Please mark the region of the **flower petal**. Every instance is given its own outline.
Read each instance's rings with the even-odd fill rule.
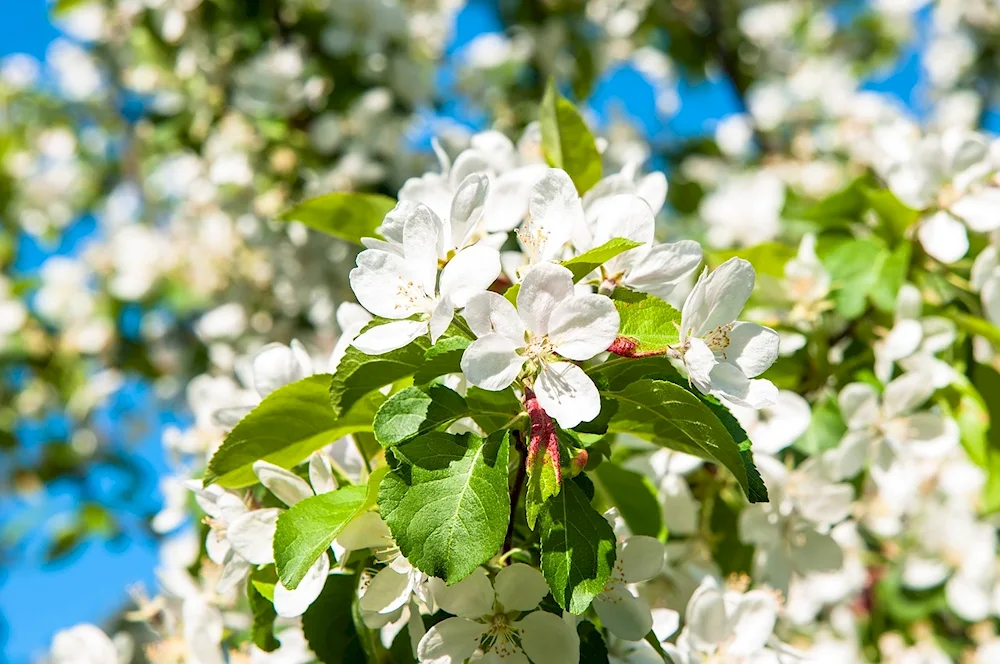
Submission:
[[[327,493],[336,490],[337,486],[337,481],[333,474],[329,457],[324,452],[317,452],[310,456],[309,465],[309,474],[310,482],[316,494]]]
[[[513,625],[521,632],[521,646],[530,659],[537,664],[577,664],[580,659],[580,649],[579,638],[575,630],[561,618],[552,613],[539,610],[529,614]]]
[[[873,425],[879,417],[879,397],[874,387],[866,383],[857,382],[846,385],[841,391],[838,397],[838,401],[842,417],[851,429],[858,429]]]
[[[349,278],[352,290],[359,303],[372,314],[393,319],[403,319],[422,310],[418,303],[414,302],[404,287],[411,282],[421,284],[421,275],[402,257],[394,254],[376,250],[364,250],[357,257],[357,267],[351,270]]]
[[[606,350],[616,338],[620,323],[619,314],[609,297],[597,294],[586,294],[571,297],[557,304],[549,319],[549,335],[556,351],[564,357],[575,360],[587,360]]]
[[[466,176],[457,189],[451,205],[450,219],[451,243],[453,247],[461,248],[467,244],[475,234],[483,215],[483,210],[489,190],[489,180],[486,174],[481,172],[475,172]]]
[[[1000,228],[1000,189],[993,187],[987,187],[979,191],[965,195],[951,206],[950,211],[957,217],[963,220],[971,230],[982,233],[987,233]]]
[[[384,521],[377,512],[367,511],[357,516],[348,523],[336,538],[335,542],[348,551],[353,551],[371,548],[384,547],[392,543],[391,533]]]
[[[527,214],[532,188],[549,170],[544,164],[532,164],[503,173],[491,182],[488,199],[484,213],[484,230],[491,232],[509,232],[520,224]]]
[[[626,583],[636,583],[650,579],[659,574],[663,567],[665,550],[663,544],[654,537],[634,535],[625,539],[620,548],[618,556]]]
[[[444,295],[437,303],[427,324],[430,334],[430,339],[432,344],[437,343],[438,339],[445,333],[452,322],[454,318],[455,306],[448,296]]]
[[[320,555],[294,590],[287,589],[280,581],[274,586],[274,605],[277,615],[286,618],[300,617],[318,597],[322,591],[329,575],[330,569],[329,555],[325,552]]]
[[[497,599],[505,610],[530,611],[536,608],[549,591],[547,583],[541,573],[536,569],[523,563],[515,563],[501,569],[495,577],[494,584]]]
[[[297,353],[293,348],[280,343],[269,343],[260,349],[253,359],[253,367],[254,387],[262,398],[279,388],[302,379],[311,373],[311,366],[303,363],[301,353]],[[308,356],[304,359],[308,362]]]
[[[940,262],[948,264],[953,263],[965,256],[969,248],[969,242],[966,227],[959,221],[947,212],[942,211],[934,214],[920,223],[917,234],[923,249],[931,256]]]
[[[632,641],[641,641],[652,628],[653,620],[650,609],[646,602],[624,590],[609,598],[605,593],[595,598],[592,604],[604,627],[621,639]]]
[[[774,363],[778,356],[779,335],[770,328],[751,323],[743,322],[736,322],[728,333],[729,345],[725,351],[726,357],[732,362],[736,364],[747,378],[754,378],[762,373]]]
[[[465,661],[474,654],[486,629],[484,625],[459,617],[445,619],[430,628],[419,642],[417,649],[419,661],[423,664],[456,664]]]
[[[651,243],[654,238],[654,221],[653,213],[646,201],[634,194],[617,194],[596,200],[588,213],[594,224],[594,244],[598,246],[614,238],[623,238],[643,243]]]
[[[231,523],[226,530],[226,536],[235,551],[249,562],[255,565],[267,564],[274,561],[272,546],[272,542],[276,526],[276,521],[282,510],[275,508],[265,508],[248,512]]]
[[[686,630],[690,644],[701,651],[713,652],[730,634],[730,624],[722,594],[715,580],[710,577],[706,577],[692,595],[687,606],[685,618]]]
[[[443,582],[436,583],[433,592],[434,599],[443,610],[454,615],[469,618],[478,618],[492,613],[495,596],[493,587],[485,569],[480,567],[464,579],[447,587]]]
[[[440,220],[427,207],[417,208],[422,213],[412,215],[406,219],[403,229],[403,245],[404,257],[411,271],[416,277],[416,283],[426,295],[433,296],[435,291],[438,261],[441,250],[441,236],[444,231]]]
[[[402,607],[409,600],[413,587],[413,576],[409,573],[400,573],[391,566],[386,566],[373,577],[359,603],[360,608],[364,611],[385,614],[391,613]]]
[[[634,263],[622,283],[633,289],[665,299],[672,293],[677,283],[693,272],[702,261],[702,248],[697,242],[686,240],[676,242],[653,245],[641,260]]]
[[[753,655],[762,649],[773,632],[777,617],[777,604],[774,594],[756,589],[747,593],[742,597],[732,616],[732,639],[726,652],[736,657]]]
[[[931,397],[935,390],[933,382],[928,376],[922,373],[916,372],[902,375],[890,382],[885,388],[883,395],[883,409],[885,417],[890,418],[910,412],[924,403]]]
[[[559,169],[550,169],[533,187],[529,203],[529,213],[532,225],[540,235],[541,239],[539,245],[536,249],[539,260],[548,261],[558,257],[562,249],[576,230],[585,223],[583,207],[573,182],[565,172]]]
[[[504,335],[493,333],[484,336],[476,340],[465,349],[460,363],[463,374],[471,384],[486,390],[499,391],[510,385],[518,375],[525,361],[517,352],[517,346]]]
[[[440,295],[449,297],[457,310],[464,307],[471,296],[479,292],[486,291],[499,275],[501,271],[500,256],[498,251],[482,243],[458,251],[443,269],[440,278]]]
[[[297,475],[290,471],[265,461],[261,460],[253,463],[253,469],[260,482],[278,498],[288,506],[292,506],[300,501],[313,496],[314,492],[308,483]]]
[[[428,321],[420,321],[400,320],[376,326],[371,328],[354,339],[351,345],[368,355],[380,355],[404,347],[419,337],[429,332]]]
[[[710,273],[706,269],[687,298],[682,308],[682,335],[686,335],[690,329],[692,336],[701,337],[718,327],[734,321],[742,311],[753,290],[755,282],[755,270],[747,260],[732,257]]]
[[[539,263],[531,268],[523,278],[516,298],[517,310],[529,331],[538,336],[548,334],[550,317],[557,304],[572,296],[574,291],[572,273],[565,267],[549,263]]]
[[[640,178],[636,184],[636,194],[645,200],[651,209],[654,215],[658,214],[665,203],[668,190],[668,183],[665,174],[661,172],[652,172]]]
[[[548,415],[556,419],[563,428],[572,428],[583,422],[590,422],[600,414],[600,398],[597,388],[590,377],[577,365],[566,362],[552,362],[544,364],[540,373],[534,383],[534,387],[539,403]]]
[[[511,341],[514,345],[519,347],[524,345],[525,327],[513,304],[501,295],[497,293],[486,291],[472,296],[468,301],[462,314],[470,328],[477,337],[482,337],[494,333],[502,335]]]

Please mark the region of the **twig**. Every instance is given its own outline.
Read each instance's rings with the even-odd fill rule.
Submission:
[[[514,443],[521,457],[511,494],[511,505],[509,521],[503,546],[501,559],[509,563],[508,554],[512,547],[517,507],[526,476],[527,465],[526,462],[527,451],[523,441],[522,432],[516,430],[511,432]]]

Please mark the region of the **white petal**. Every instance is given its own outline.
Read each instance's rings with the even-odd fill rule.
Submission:
[[[756,653],[765,646],[768,638],[772,635],[777,618],[777,605],[775,597],[772,593],[761,591],[750,591],[741,598],[732,618],[732,629],[733,639],[730,643],[727,652],[734,656],[748,656]]]
[[[525,359],[517,353],[517,346],[506,336],[494,333],[486,335],[476,340],[465,349],[461,361],[461,368],[465,377],[471,384],[486,390],[497,391],[504,389],[514,381],[523,366]]]
[[[524,343],[525,327],[513,304],[498,293],[486,291],[475,295],[469,299],[462,315],[468,323],[470,328],[477,337],[483,337],[489,334],[497,333],[507,338],[516,346],[521,347]]]
[[[870,426],[875,423],[879,416],[879,396],[872,385],[858,382],[846,385],[841,391],[838,397],[838,401],[842,417],[851,429],[856,429]]]
[[[652,172],[641,178],[637,181],[636,194],[645,200],[651,209],[654,215],[660,211],[665,203],[668,190],[668,183],[665,175],[661,172]]]
[[[951,571],[948,565],[942,561],[913,555],[908,555],[905,560],[902,569],[901,581],[906,588],[917,590],[925,590],[938,586],[947,579]]]
[[[70,628],[57,632],[52,642],[50,654],[53,664],[118,664],[118,655],[114,643],[105,633],[95,626],[90,624],[80,624]]]
[[[452,201],[450,221],[451,227],[451,240],[454,247],[461,248],[471,241],[482,218],[484,205],[486,201],[489,189],[489,178],[482,172],[469,174],[460,184]]]
[[[678,282],[685,278],[695,270],[702,261],[702,248],[697,242],[686,240],[677,242],[654,245],[641,259],[633,264],[623,283],[633,289],[665,299],[670,296]]]
[[[297,587],[293,590],[286,589],[280,581],[274,587],[274,605],[276,613],[281,617],[290,618],[301,616],[318,597],[321,593],[329,575],[330,569],[330,563],[328,555],[324,552],[312,565]]]
[[[834,572],[843,566],[844,559],[843,552],[838,543],[828,534],[811,529],[807,529],[794,535],[795,543],[790,552],[790,557],[794,570],[800,574],[805,575],[815,573]]]
[[[529,203],[529,214],[533,224],[545,236],[539,248],[539,260],[547,261],[558,257],[559,253],[578,227],[584,224],[584,214],[582,204],[575,187],[567,174],[559,169],[549,169],[547,173],[534,185]]]
[[[984,580],[973,578],[967,578],[961,574],[957,574],[950,579],[946,585],[945,592],[949,607],[960,617],[969,622],[976,622],[984,620],[990,616],[992,599],[985,586]],[[989,660],[984,658],[984,662]]]
[[[373,327],[355,338],[351,345],[369,355],[380,355],[404,347],[414,340],[428,333],[429,326],[427,321],[420,321],[400,320]]]
[[[322,452],[317,452],[310,456],[309,465],[309,474],[310,482],[316,494],[327,493],[336,490],[337,486],[337,482],[333,474],[330,459]]]
[[[501,271],[500,256],[498,251],[481,243],[466,248],[456,254],[447,264],[442,271],[440,279],[440,294],[450,297],[455,308],[459,309],[465,306],[470,297],[478,292],[486,291],[499,275]]]
[[[562,428],[572,428],[583,422],[590,422],[600,414],[600,398],[597,388],[589,376],[577,365],[566,362],[554,362],[544,364],[540,373],[533,384],[539,403],[547,414],[557,420]]]
[[[686,300],[682,308],[682,334],[686,334],[689,329],[693,336],[701,337],[716,328],[734,321],[742,311],[752,292],[755,281],[755,270],[748,261],[738,258],[731,258],[709,274],[705,271]]]
[[[413,215],[406,219],[403,229],[403,247],[405,259],[410,269],[416,276],[416,282],[428,296],[433,296],[435,290],[442,229],[440,221],[426,208],[418,208],[428,213]]]
[[[891,417],[909,412],[920,406],[929,399],[935,390],[932,380],[926,375],[919,373],[909,373],[898,377],[886,385],[883,396],[883,410],[886,417]]]
[[[494,584],[497,599],[506,610],[530,611],[536,608],[541,601],[549,592],[547,583],[541,573],[537,569],[522,563],[515,563],[501,569],[495,577]]]
[[[223,565],[222,573],[216,585],[216,593],[223,594],[227,593],[243,580],[249,572],[251,566],[249,562],[231,549]]]
[[[392,613],[403,606],[409,600],[413,586],[413,576],[409,573],[400,573],[391,566],[386,566],[376,574],[368,586],[360,600],[360,607],[363,611],[384,614]]]
[[[710,374],[712,393],[736,404],[751,408],[758,409],[775,404],[779,395],[777,389],[770,381],[764,379],[748,380],[738,366],[725,360],[717,364]]]
[[[695,648],[709,652],[714,652],[717,646],[723,642],[730,634],[730,625],[722,595],[714,579],[707,576],[695,591],[688,603],[685,616],[686,630],[690,642]]]
[[[272,541],[276,526],[276,521],[282,510],[275,508],[252,510],[231,523],[227,529],[226,536],[235,551],[249,562],[256,565],[267,564],[274,561],[272,546]]]
[[[377,512],[367,511],[352,519],[337,537],[335,541],[347,551],[354,551],[363,549],[384,547],[392,542],[391,534],[386,524]]]
[[[262,460],[253,463],[253,469],[261,483],[286,505],[291,506],[302,500],[313,496],[314,492],[307,482],[290,471]]]
[[[374,250],[364,250],[357,257],[357,267],[350,271],[350,281],[351,287],[360,304],[373,314],[394,319],[401,319],[422,311],[421,307],[403,292],[403,287],[410,282],[421,284],[421,276],[403,257],[390,253]]]
[[[653,619],[653,631],[659,641],[664,641],[677,632],[680,622],[680,614],[672,609],[660,608],[655,608],[651,611]]]
[[[684,363],[690,379],[699,390],[707,394],[712,390],[711,372],[719,364],[715,355],[702,340],[693,336],[688,343],[688,348],[684,353]]]
[[[428,322],[431,343],[437,343],[438,339],[445,333],[452,322],[454,318],[455,306],[448,296],[444,295],[437,303]]]
[[[640,197],[630,194],[619,194],[600,199],[595,202],[594,210],[588,210],[588,217],[594,218],[594,243],[599,246],[614,238],[623,238],[642,243],[651,243],[654,238],[654,217],[649,205]]]
[[[947,212],[942,211],[935,214],[921,222],[917,234],[923,248],[929,255],[941,262],[949,264],[957,261],[966,255],[969,247],[969,241],[965,226]]]
[[[447,586],[442,583],[436,583],[433,592],[435,600],[441,609],[451,614],[468,618],[478,618],[492,613],[495,596],[493,588],[485,569],[477,568],[474,572],[464,579],[454,584]]]
[[[626,583],[636,583],[650,579],[659,574],[663,567],[664,561],[664,545],[654,537],[633,535],[623,542],[618,553],[619,558]]]
[[[951,206],[950,211],[957,217],[961,219],[974,231],[984,233],[990,232],[1000,227],[1000,189],[992,187],[987,187],[979,191],[965,195]]]
[[[579,637],[574,629],[557,615],[543,611],[534,611],[513,625],[521,631],[521,646],[535,664],[577,664],[580,659]]]
[[[477,649],[486,629],[484,625],[462,618],[448,618],[430,628],[420,641],[417,647],[420,664],[459,664],[472,656]]]
[[[604,627],[621,639],[632,641],[641,641],[652,628],[653,621],[649,605],[644,601],[623,590],[611,596],[604,592],[595,599],[592,604]]]
[[[741,322],[736,322],[728,333],[729,345],[725,350],[726,357],[738,366],[745,376],[749,378],[754,378],[762,373],[774,363],[778,356],[779,335],[773,330],[753,323]]]
[[[924,334],[920,321],[911,319],[898,320],[890,332],[883,341],[885,354],[890,360],[895,361],[905,358],[913,354],[919,347]]]
[[[572,274],[567,268],[550,263],[541,263],[532,267],[524,277],[516,298],[517,310],[529,331],[538,336],[548,334],[550,317],[557,304],[572,296],[574,292]]]
[[[959,442],[958,428],[952,419],[930,412],[920,412],[912,415],[895,419],[887,427],[887,436],[896,442],[907,444],[907,449],[924,458],[938,458],[953,450]]]
[[[606,350],[616,338],[620,322],[619,314],[609,297],[597,294],[589,294],[570,297],[557,304],[549,319],[549,334],[555,350],[564,357],[575,360],[587,360]]]
[[[829,462],[834,472],[834,476],[839,479],[852,478],[858,474],[864,466],[872,447],[876,440],[875,435],[871,429],[858,429],[846,433],[836,448],[829,451]]]
[[[484,230],[491,232],[507,232],[517,227],[527,214],[532,188],[546,173],[548,169],[545,165],[533,164],[504,173],[491,182],[488,199],[484,213]]]
[[[254,387],[262,398],[279,388],[302,379],[311,373],[308,366],[303,365],[300,356],[291,348],[280,343],[269,343],[258,351],[253,360]]]

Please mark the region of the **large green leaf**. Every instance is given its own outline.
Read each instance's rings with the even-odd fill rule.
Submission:
[[[622,238],[612,238],[608,242],[560,263],[572,272],[574,282],[578,282],[605,263],[618,255],[642,245],[642,243]]]
[[[381,224],[384,216],[396,206],[396,200],[380,194],[345,192],[335,192],[302,201],[279,215],[278,220],[300,222],[311,228],[359,245],[362,237],[377,237],[375,229]]]
[[[421,337],[402,348],[379,355],[367,355],[353,346],[349,347],[340,362],[329,384],[329,403],[332,404],[334,414],[338,415],[348,410],[357,402],[370,393],[396,381],[413,375],[425,363],[425,354],[429,347],[429,339]],[[373,325],[385,321],[376,321],[364,329],[369,329]]]
[[[593,599],[604,590],[616,560],[616,540],[614,531],[608,521],[594,509],[577,478],[565,481],[561,491],[546,502],[539,517],[541,537],[541,568],[554,598],[561,608],[577,615],[585,612]]]
[[[437,343],[432,346],[425,352],[423,365],[414,373],[414,383],[418,385],[425,384],[443,375],[461,372],[460,362],[465,349],[472,343],[468,338],[460,336],[440,338]]]
[[[540,119],[543,152],[549,165],[566,171],[575,185],[579,194],[582,195],[601,179],[601,158],[592,135],[579,112],[573,104],[561,96],[556,89],[554,83],[550,82],[544,95],[540,109]]]
[[[656,489],[649,479],[633,471],[625,469],[611,462],[607,461],[600,464],[595,471],[598,486],[607,496],[612,504],[616,506],[625,522],[633,534],[659,537],[663,529],[662,511]]]
[[[499,391],[488,391],[471,385],[467,390],[465,398],[471,417],[488,435],[500,429],[523,411],[523,406],[511,388]]]
[[[355,626],[352,608],[356,601],[357,589],[357,580],[353,575],[333,574],[328,577],[320,596],[310,605],[302,618],[302,630],[310,649],[323,664],[353,664],[368,661],[361,638]]]
[[[469,414],[469,410],[463,397],[453,390],[444,386],[437,385],[428,387],[408,387],[395,394],[382,404],[374,418],[374,433],[381,446],[388,447],[399,444],[450,423]]]
[[[328,389],[332,376],[328,374],[317,374],[280,388],[270,394],[235,426],[210,460],[204,479],[206,485],[216,482],[223,486],[233,488],[251,485],[257,481],[252,469],[252,463],[262,459],[286,468],[296,465],[316,450],[348,434],[372,430],[372,419],[383,396],[376,394],[351,404],[351,408],[339,418],[330,405]]]
[[[718,416],[706,402],[683,387],[667,380],[641,379],[617,391],[601,391],[602,395],[616,400],[620,406],[609,424],[609,432],[634,434],[664,446],[707,458],[723,465],[733,474],[751,501],[758,502],[767,498],[759,495],[759,487],[751,487],[741,447]]]
[[[279,578],[286,587],[294,590],[312,565],[330,546],[335,538],[352,519],[364,509],[367,496],[367,487],[363,485],[352,485],[304,499],[279,515],[273,541],[274,557]]]
[[[611,297],[620,316],[619,339],[625,339],[636,345],[631,352],[638,354],[663,352],[670,346],[678,343],[681,313],[669,304],[655,296],[619,288],[614,291]]]
[[[383,480],[378,500],[381,513],[402,553],[417,568],[450,584],[461,580],[497,553],[505,537],[510,511],[507,464],[509,455],[509,432],[498,433],[484,440],[472,434],[455,435],[433,432],[396,447],[405,460]]]
[[[853,239],[842,242],[823,256],[823,262],[831,276],[834,302],[839,313],[848,318],[856,318],[864,312],[867,298],[879,276],[879,270],[875,269],[884,262],[886,249],[879,243],[872,239]]]

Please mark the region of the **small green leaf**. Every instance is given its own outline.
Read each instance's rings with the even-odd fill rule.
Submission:
[[[421,337],[402,348],[379,355],[367,355],[353,346],[349,347],[341,360],[329,385],[329,401],[332,405],[334,414],[338,415],[348,410],[357,402],[370,393],[396,381],[413,375],[424,363],[426,353],[429,347],[429,338]],[[375,321],[364,329],[368,331],[374,324],[380,324],[385,321]]]
[[[603,462],[596,469],[597,482],[607,495],[611,503],[617,507],[622,517],[633,534],[659,537],[663,530],[662,511],[656,489],[648,478],[610,462]]]
[[[328,374],[317,374],[280,388],[270,394],[235,426],[210,460],[204,479],[206,485],[216,482],[225,487],[236,488],[256,483],[257,479],[252,470],[252,463],[262,459],[286,468],[296,465],[316,450],[348,434],[372,430],[371,421],[382,398],[379,394],[350,405],[355,406],[339,418],[331,408],[327,389],[332,377]]]
[[[352,606],[356,602],[357,582],[353,575],[331,574],[318,598],[312,603],[302,618],[302,630],[310,649],[321,663],[328,664],[351,664],[369,661],[365,653],[361,638],[354,624]]]
[[[636,343],[634,353],[664,352],[668,346],[678,344],[681,313],[658,297],[621,288],[616,288],[611,297],[620,316],[619,336]]]
[[[376,229],[387,214],[396,206],[396,200],[380,194],[345,192],[335,192],[302,201],[279,215],[278,219],[284,221],[298,221],[309,227],[360,246],[362,237],[377,237]]]
[[[563,262],[561,264],[572,272],[574,282],[578,282],[608,261],[622,253],[642,245],[642,243],[622,238],[614,238],[601,245]]]
[[[616,536],[609,522],[595,510],[580,484],[580,477],[565,482],[559,494],[549,499],[539,517],[541,536],[541,568],[554,598],[561,608],[577,615],[582,614],[590,605],[593,599],[604,590],[616,560]]]
[[[275,580],[274,566],[269,565],[254,572],[250,577],[251,583],[247,583],[247,594],[253,620],[251,635],[253,643],[264,652],[272,652],[280,647],[279,641],[275,638],[273,630],[274,622],[277,616],[272,603]],[[260,591],[260,586],[269,587],[272,595],[268,597]]]
[[[847,429],[842,419],[835,399],[831,398],[813,405],[810,424],[804,434],[793,444],[794,448],[809,456],[816,456],[829,449],[836,447],[839,443]]]
[[[543,152],[549,165],[566,171],[572,180],[581,196],[601,179],[601,160],[594,138],[576,107],[558,93],[553,82],[549,82],[540,109],[540,119]]]
[[[823,262],[831,276],[834,302],[839,313],[848,318],[856,318],[864,312],[866,300],[880,273],[872,267],[881,264],[884,259],[882,253],[886,251],[883,246],[873,240],[865,239],[853,239],[841,243],[823,256]]]
[[[471,417],[488,435],[500,429],[524,410],[521,403],[511,388],[499,391],[488,391],[471,385],[467,390],[465,398]]]
[[[311,566],[330,546],[333,541],[343,529],[365,506],[367,495],[367,487],[363,485],[352,485],[304,499],[279,515],[273,541],[274,556],[277,570],[282,583],[289,589],[296,588]]]
[[[902,242],[891,252],[885,251],[879,254],[882,259],[876,270],[878,275],[871,287],[870,296],[872,303],[880,310],[887,313],[894,312],[898,292],[906,280],[909,271],[912,246],[909,242]]]
[[[441,376],[461,372],[460,362],[465,349],[470,345],[471,341],[463,336],[454,336],[441,339],[427,350],[424,356],[424,362],[414,374],[414,384],[423,385]]]
[[[450,584],[461,580],[497,553],[505,537],[510,509],[507,466],[510,445],[508,432],[499,432],[485,440],[472,434],[454,435],[432,432],[396,447],[405,461],[383,479],[378,501],[381,513],[402,553],[414,566],[430,575],[440,577]]]
[[[438,385],[425,388],[409,387],[393,395],[382,404],[374,418],[374,432],[377,440],[384,447],[394,446],[450,423],[469,414],[469,410],[464,399],[456,392],[446,387]]]
[[[862,187],[862,191],[871,207],[891,232],[893,236],[901,238],[909,227],[919,219],[920,212],[905,205],[888,189],[875,189],[868,187]]]

